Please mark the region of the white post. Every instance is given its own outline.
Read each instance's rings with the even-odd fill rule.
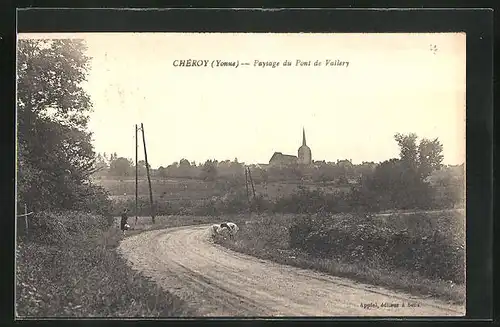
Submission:
[[[26,236],[28,236],[28,215],[27,206],[25,202],[24,207],[25,220]]]

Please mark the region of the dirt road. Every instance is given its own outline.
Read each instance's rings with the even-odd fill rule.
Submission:
[[[451,305],[434,299],[418,297],[323,274],[316,272],[278,264],[231,251],[211,242],[208,233],[208,226],[191,226],[162,230],[149,231],[124,239],[118,249],[131,263],[134,268],[140,270],[166,289],[192,304],[197,316],[459,316],[464,314],[464,309],[460,306]]]

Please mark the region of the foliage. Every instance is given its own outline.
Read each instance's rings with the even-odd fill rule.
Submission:
[[[423,212],[419,216],[396,214],[387,218],[385,222],[374,216],[355,214],[327,215],[323,214],[289,215],[278,214],[268,215],[254,215],[244,224],[240,225],[240,230],[234,240],[215,237],[216,242],[234,250],[272,261],[308,269],[315,269],[336,276],[349,278],[360,282],[383,286],[387,288],[398,289],[415,294],[429,294],[458,303],[465,303],[465,285],[448,281],[447,271],[458,280],[463,276],[464,253],[460,236],[459,226],[454,222],[463,221],[464,217],[456,213],[442,213],[438,214]],[[440,273],[446,280],[436,277],[425,277],[424,264],[407,253],[401,257],[409,261],[399,264],[395,261],[389,261],[378,245],[369,243],[373,239],[381,244],[386,244],[385,240],[395,239],[405,227],[416,240],[418,235],[425,237],[433,234],[433,230],[439,230],[442,237],[435,247],[430,240],[426,245],[422,243],[415,253],[425,254],[428,250],[427,258],[435,254],[440,258],[426,271],[431,272],[441,261],[443,264]],[[401,243],[401,249],[412,249],[413,244]],[[301,250],[307,247],[315,247],[313,251]],[[443,243],[457,245],[450,247]],[[352,234],[341,232],[349,230]],[[422,220],[431,224],[422,224]],[[450,224],[457,228],[451,229]]]
[[[282,197],[278,199],[273,207],[273,212],[294,213],[305,213],[328,212],[341,212],[350,211],[351,207],[349,201],[349,195],[339,191],[332,193],[326,193],[318,189],[313,190],[300,186],[298,191],[287,197]]]
[[[437,218],[422,213],[406,215],[406,224],[384,224],[372,216],[360,215],[339,215],[324,219],[315,220],[311,217],[305,217],[299,218],[292,223],[289,229],[290,235],[290,246],[303,250],[313,256],[328,257],[340,256],[351,262],[368,260],[372,258],[384,263],[386,266],[415,271],[426,277],[437,279],[451,280],[457,283],[463,283],[465,277],[464,273],[465,255],[464,246],[465,234],[456,229],[452,231],[449,229],[429,228],[436,225],[429,219],[438,219],[446,221],[438,225],[456,226],[457,222],[464,220],[463,213],[457,212],[451,215],[443,214]],[[404,219],[399,216],[391,219]]]
[[[433,140],[423,139],[420,142],[418,149],[419,156],[418,159],[419,173],[422,179],[424,179],[431,175],[433,171],[438,170],[442,168],[442,161],[444,157],[442,154],[443,149],[442,145],[437,138]]]
[[[59,208],[72,209],[87,192],[91,186],[88,182],[90,176],[96,170],[96,157],[91,144],[91,135],[87,130],[88,115],[92,108],[90,100],[82,86],[89,67],[89,58],[83,54],[86,48],[83,41],[74,39],[56,40],[29,39],[18,41],[18,73],[17,78],[18,100],[17,104],[18,114],[18,196],[20,201],[27,203],[31,209],[37,211],[49,208]]]
[[[396,133],[395,138],[400,147],[400,158],[387,160],[379,164],[367,161],[355,167],[349,160],[342,160],[335,163],[315,162],[313,167],[286,166],[280,167],[272,167],[267,171],[252,166],[255,188],[260,188],[255,197],[250,193],[250,204],[244,192],[244,181],[242,175],[226,173],[224,177],[219,176],[219,170],[242,167],[238,162],[207,160],[201,168],[200,178],[205,180],[197,184],[184,181],[178,183],[182,190],[171,188],[163,191],[158,200],[159,207],[164,207],[163,213],[177,213],[182,211],[170,201],[176,195],[182,198],[205,200],[184,202],[183,213],[189,213],[216,215],[222,213],[241,213],[250,210],[256,212],[269,211],[287,213],[306,213],[373,212],[397,209],[437,209],[459,207],[464,204],[463,185],[463,166],[447,177],[435,178],[436,172],[441,170],[442,146],[438,139],[432,140],[422,139],[418,146],[416,134],[402,135]],[[300,185],[296,192],[270,200],[267,195],[269,178],[282,174],[285,179],[303,178],[291,186]],[[194,169],[187,159],[181,159],[182,164],[175,163],[171,166]],[[204,190],[195,196],[188,184]],[[332,176],[326,178],[323,174],[322,169],[332,172]],[[167,175],[171,174],[168,168],[160,170]],[[320,180],[315,183],[305,181],[310,178]],[[358,175],[357,182],[351,178]],[[168,184],[164,179],[160,184]],[[335,177],[334,183],[328,180]],[[168,183],[176,183],[169,179]],[[279,194],[281,185],[277,188]]]
[[[214,181],[217,175],[217,163],[211,160],[207,160],[203,166],[200,175],[201,179],[205,180],[206,181]]]
[[[57,245],[61,246],[70,244],[75,245],[77,241],[81,240],[85,237],[95,237],[108,227],[108,222],[106,218],[102,216],[75,211],[58,212],[42,211],[34,214],[30,220],[30,224],[29,235],[30,239],[39,243],[49,245]]]
[[[434,198],[436,197],[435,191],[426,179],[433,171],[440,169],[443,158],[442,153],[443,148],[438,139],[430,140],[423,138],[417,146],[417,134],[411,133],[407,135],[396,134],[395,139],[400,148],[400,158],[387,160],[379,164],[372,173],[361,178],[361,183],[353,191],[353,196],[357,202],[369,210],[406,209],[428,209],[435,206]]]
[[[109,170],[109,174],[113,176],[135,176],[135,168],[133,163],[132,160],[124,157],[119,157],[111,160]],[[144,165],[144,169],[145,171],[145,167]]]
[[[396,133],[395,138],[400,148],[400,160],[406,170],[418,175],[418,178],[422,180],[426,178],[435,170],[439,170],[442,166],[443,154],[442,156],[443,147],[437,138],[433,140],[422,138],[417,147],[417,136],[414,132],[407,135]]]
[[[16,315],[22,317],[157,317],[181,316],[186,313],[183,302],[160,288],[141,274],[131,269],[115,250],[120,234],[118,230],[113,228],[108,231],[104,217],[74,212],[57,213],[46,212],[37,214],[34,229],[29,242],[19,242],[16,251]]]

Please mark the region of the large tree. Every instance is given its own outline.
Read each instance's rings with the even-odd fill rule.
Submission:
[[[416,174],[420,180],[424,180],[426,178],[434,171],[440,169],[442,165],[443,155],[442,156],[443,147],[438,138],[431,140],[423,137],[417,146],[417,135],[413,133],[405,135],[397,133],[394,137],[400,148],[400,159],[405,168]]]
[[[421,177],[425,179],[431,175],[435,171],[441,169],[444,156],[442,155],[443,147],[437,138],[432,140],[424,139],[421,140],[418,149],[418,159],[419,173]]]
[[[135,175],[135,168],[133,164],[132,160],[124,157],[117,157],[110,162],[110,166],[109,171],[110,175],[115,176],[123,177]],[[138,162],[139,172],[141,172],[141,166]],[[145,162],[143,166],[144,173],[145,171]]]
[[[83,198],[90,193],[89,178],[94,171],[96,157],[91,144],[91,135],[87,129],[88,116],[92,109],[90,98],[82,86],[89,70],[89,58],[85,55],[86,47],[82,40],[68,39],[58,40],[36,39],[24,39],[18,41],[17,100],[18,156],[18,195],[20,200],[26,202],[35,210],[53,207],[62,208],[76,208]]]
[[[365,204],[372,208],[384,209],[399,208],[403,209],[420,208],[427,208],[433,205],[435,191],[425,179],[434,171],[440,168],[443,159],[442,152],[443,148],[438,139],[430,140],[424,138],[417,143],[418,138],[416,134],[412,133],[405,135],[397,133],[394,137],[400,148],[400,155],[399,159],[393,159],[385,161],[379,164],[371,174],[367,174],[362,180],[362,184],[358,191],[362,191],[365,196]]]

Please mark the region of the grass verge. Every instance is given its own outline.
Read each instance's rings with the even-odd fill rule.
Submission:
[[[16,315],[18,319],[46,317],[179,317],[191,314],[184,302],[172,294],[162,289],[145,276],[129,267],[126,261],[115,250],[122,236],[117,228],[104,229],[102,224],[98,223],[96,217],[86,214],[68,212],[59,214],[45,213],[40,215],[34,224],[35,228],[30,231],[30,240],[19,240],[16,252]]]
[[[426,278],[417,272],[406,269],[396,269],[387,265],[383,261],[372,258],[352,261],[341,255],[326,257],[318,257],[290,247],[289,227],[295,216],[291,215],[264,215],[256,218],[250,223],[242,226],[235,241],[220,237],[215,239],[215,242],[232,250],[279,263],[323,272],[331,275],[348,278],[356,281],[407,292],[414,295],[434,297],[456,304],[465,304],[465,285],[453,283],[439,279]]]

